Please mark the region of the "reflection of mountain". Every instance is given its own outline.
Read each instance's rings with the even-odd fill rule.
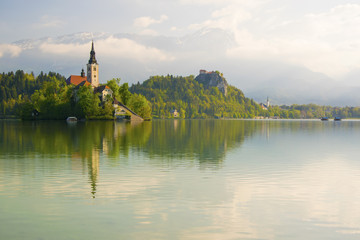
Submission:
[[[201,120],[180,120],[168,121],[154,121],[152,135],[144,150],[152,157],[161,156],[163,161],[167,161],[177,159],[197,159],[202,165],[207,164],[218,164],[222,162],[227,151],[242,144],[246,137],[251,136],[254,132],[257,124],[253,121],[241,121]]]
[[[279,130],[288,129],[288,133],[300,131],[320,132],[328,126],[322,122],[266,121],[207,120],[154,120],[156,121],[136,124],[107,121],[96,121],[80,122],[75,125],[69,125],[61,121],[40,121],[36,122],[0,121],[0,147],[1,157],[9,159],[13,156],[26,159],[42,159],[45,164],[61,164],[64,159],[71,159],[70,163],[72,169],[88,173],[92,195],[95,196],[101,166],[104,159],[112,164],[116,163],[127,164],[134,160],[132,156],[147,155],[153,163],[159,162],[174,165],[186,165],[195,161],[200,168],[213,167],[221,167],[227,152],[242,145],[244,141],[255,134],[259,134],[269,138]],[[348,124],[342,121],[341,125]]]
[[[190,166],[195,162],[201,168],[216,168],[221,167],[227,152],[240,147],[248,139],[256,135],[267,138],[271,141],[272,137],[279,135],[279,131],[283,131],[282,136],[292,135],[298,132],[319,136],[331,129],[336,132],[343,127],[358,129],[358,125],[345,121],[339,123],[331,122],[324,123],[320,121],[248,121],[226,120],[154,120],[156,121],[136,124],[107,121],[96,121],[80,122],[75,125],[69,125],[61,121],[40,121],[36,122],[0,121],[0,158],[7,159],[28,159],[27,165],[34,166],[39,159],[44,165],[51,165],[48,169],[53,169],[53,166],[68,162],[74,171],[88,174],[91,191],[93,198],[97,190],[97,184],[99,180],[101,166],[106,162],[113,164],[130,164],[140,160],[144,154],[151,163]],[[3,166],[0,160],[0,170]],[[24,171],[19,168],[18,171]]]
[[[171,158],[180,157],[188,157],[202,161],[221,161],[227,150],[242,143],[245,137],[252,134],[256,126],[255,122],[249,121],[188,120],[160,120],[151,122],[146,122],[135,125],[124,123],[108,121],[89,121],[84,123],[80,122],[75,125],[68,125],[64,122],[56,121],[26,122],[2,121],[0,127],[2,132],[0,149],[6,156],[23,152],[27,155],[38,155],[42,157],[56,158],[67,155],[75,159],[87,159],[92,162],[96,155],[105,155],[112,159],[122,156],[127,157],[130,150],[148,153],[150,156],[166,156]]]

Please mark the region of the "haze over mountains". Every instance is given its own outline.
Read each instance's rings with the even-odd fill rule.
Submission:
[[[74,74],[80,74],[81,69],[85,68],[89,55],[92,38],[95,44],[96,57],[100,66],[100,82],[104,83],[108,80],[120,77],[123,82],[135,83],[144,81],[153,75],[198,75],[200,69],[213,70],[218,70],[223,73],[228,83],[242,90],[249,97],[259,102],[264,102],[268,96],[273,104],[300,104],[313,103],[337,106],[360,106],[360,97],[358,93],[360,89],[360,71],[354,71],[340,81],[332,79],[324,74],[314,72],[304,66],[286,63],[265,58],[261,59],[251,57],[251,49],[243,57],[236,54],[241,48],[246,50],[246,46],[240,44],[233,32],[217,28],[204,28],[191,34],[181,37],[175,37],[156,35],[93,33],[86,32],[54,37],[48,37],[36,39],[19,40],[9,45],[6,52],[0,52],[0,63],[3,71],[11,71],[19,69],[37,74],[41,71],[55,71],[67,76]]]

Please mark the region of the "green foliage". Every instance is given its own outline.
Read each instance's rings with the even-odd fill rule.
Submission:
[[[129,108],[131,109],[144,119],[151,119],[151,105],[143,95],[139,94],[133,94],[129,100],[128,105]]]
[[[128,83],[123,83],[125,84],[122,84],[119,88],[120,101],[125,105],[127,105],[129,100],[130,99],[132,95],[130,91],[129,90]]]
[[[28,103],[35,92],[39,91],[42,86],[45,85],[44,91],[46,91],[52,96],[46,99],[50,104],[56,102],[58,99],[57,92],[50,93],[50,89],[54,88],[54,90],[58,92],[59,86],[50,86],[49,84],[54,82],[54,80],[65,82],[65,78],[59,74],[52,72],[45,74],[42,71],[36,79],[33,73],[29,74],[22,71],[23,70],[18,70],[14,73],[15,72],[4,73],[0,74],[0,114],[4,116],[15,115],[16,113],[19,117],[26,112],[26,107],[29,107]],[[55,111],[55,108],[50,110]],[[23,103],[26,106],[22,106]]]
[[[112,90],[117,99],[144,118],[149,118],[153,116],[157,118],[173,118],[171,112],[176,109],[179,113],[181,118],[236,118],[273,117],[297,119],[302,118],[308,119],[326,117],[332,118],[336,117],[347,118],[360,118],[360,107],[341,107],[320,106],[315,104],[283,106],[272,106],[267,110],[261,109],[259,105],[251,99],[245,97],[242,91],[232,86],[228,86],[227,96],[214,87],[206,90],[202,84],[194,80],[194,76],[178,77],[168,75],[151,77],[144,82],[133,85],[129,88],[128,83],[120,85],[120,78],[114,78],[106,83]],[[50,72],[45,75],[42,71],[36,78],[33,73],[29,74],[19,70],[19,71],[0,74],[0,118],[18,116],[24,119],[34,119],[33,110],[40,112],[36,119],[64,119],[69,116],[75,116],[79,118],[102,119],[112,119],[114,110],[110,99],[102,103],[94,93],[91,87],[77,87],[65,84],[65,78],[58,73]]]
[[[99,98],[93,93],[93,89],[90,86],[76,87],[72,85],[67,85],[64,77],[55,73],[43,74],[42,72],[35,78],[33,74],[27,74],[20,70],[15,73],[11,72],[7,74],[4,73],[0,75],[1,109],[0,107],[1,114],[7,116],[16,114],[23,119],[65,119],[69,116],[75,116],[79,118],[92,118],[113,119],[113,112],[112,99],[102,104]],[[37,116],[33,114],[35,111],[39,113]],[[118,86],[117,83],[110,86]],[[110,85],[114,82],[110,80]]]
[[[228,92],[226,96],[217,88],[205,89],[203,85],[194,80],[194,76],[182,77],[176,77],[168,75],[166,76],[154,76],[147,80],[142,84],[135,84],[130,89],[131,92],[143,95],[152,102],[152,116],[160,118],[167,118],[172,117],[170,113],[175,109],[179,112],[181,118],[237,118],[248,118],[259,115],[261,112],[259,105],[252,100],[245,97],[242,91],[232,86],[228,86]]]
[[[120,78],[114,78],[111,80],[107,81],[106,85],[113,91],[113,94],[116,99],[119,99],[120,95],[119,96],[119,91],[120,87],[119,86],[120,82]]]

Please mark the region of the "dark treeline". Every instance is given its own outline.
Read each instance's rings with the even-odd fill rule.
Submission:
[[[154,117],[159,118],[174,118],[173,111],[177,110],[180,118],[241,118],[270,117],[297,119],[309,119],[325,117],[360,118],[360,107],[341,107],[321,106],[314,104],[284,106],[271,106],[268,110],[264,110],[253,100],[245,97],[242,91],[229,85],[226,97],[217,87],[206,88],[191,76],[184,77],[167,75],[168,76],[153,76],[141,84],[137,83],[129,87],[127,83],[120,84],[120,79],[113,79],[105,83],[113,90],[115,98],[129,107],[140,115],[146,118]],[[68,116],[76,116],[80,118],[112,119],[114,110],[111,99],[102,103],[89,87],[76,87],[72,85],[67,85],[64,77],[57,73],[51,72],[47,74],[41,72],[37,77],[32,73],[28,74],[21,70],[0,74],[0,118],[16,117],[29,118],[34,110],[41,112],[40,119],[64,119]]]
[[[65,119],[69,116],[75,116],[79,118],[96,119],[114,119],[114,113],[113,98],[108,98],[104,101],[100,100],[99,94],[94,94],[93,89],[89,86],[81,86],[67,85],[64,77],[59,74],[51,72],[45,75],[42,71],[36,78],[33,73],[28,74],[19,69],[16,73],[10,72],[6,74],[4,73],[0,75],[0,102],[1,106],[0,113],[0,118],[18,117],[25,119]],[[121,102],[126,103],[133,110],[141,116],[145,118],[150,118],[151,107],[149,102],[143,96],[136,94],[131,94],[128,89],[128,85],[126,82],[119,87],[120,79],[112,79],[106,83],[113,91],[116,98]]]
[[[286,118],[304,118],[308,119],[326,117],[332,118],[336,117],[347,118],[360,118],[360,107],[342,107],[322,106],[314,104],[309,104],[299,105],[295,104],[290,106],[283,105],[279,107],[278,106],[271,108],[270,107],[270,111],[281,112],[281,117]]]
[[[17,70],[14,74],[14,72],[4,73],[0,74],[0,116],[8,116],[15,115],[18,108],[19,103],[29,99],[32,94],[37,90],[39,90],[44,83],[54,81],[54,79],[59,80],[65,81],[65,77],[64,77],[57,73],[51,72],[45,75],[42,71],[36,78],[33,73],[29,74],[21,70]]]

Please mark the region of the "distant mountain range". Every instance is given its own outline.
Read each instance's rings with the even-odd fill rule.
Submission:
[[[55,71],[67,76],[74,74],[80,74],[81,69],[85,67],[89,57],[90,43],[93,38],[95,45],[96,56],[100,65],[100,81],[105,82],[110,79],[120,77],[122,81],[132,83],[141,82],[154,75],[197,75],[200,69],[211,70],[218,70],[223,73],[228,83],[242,90],[249,97],[259,102],[264,102],[268,96],[272,104],[299,104],[312,103],[339,106],[360,106],[359,84],[354,84],[356,77],[360,76],[360,72],[353,73],[351,77],[352,81],[338,82],[321,73],[316,73],[302,66],[298,66],[270,60],[254,60],[239,56],[235,58],[230,56],[233,50],[239,45],[234,33],[216,28],[207,28],[182,37],[155,36],[120,33],[116,34],[104,33],[91,33],[85,32],[53,37],[47,37],[36,39],[29,39],[17,41],[12,44],[21,48],[21,53],[15,57],[5,55],[0,58],[1,71],[5,72],[20,69],[29,72],[33,71],[37,74],[41,71]]]

